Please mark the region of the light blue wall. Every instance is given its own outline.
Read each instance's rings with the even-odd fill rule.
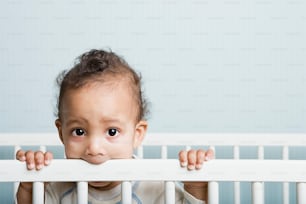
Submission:
[[[305,93],[306,73],[306,3],[301,0],[249,0],[179,1],[169,0],[81,1],[77,0],[61,1],[35,1],[1,0],[0,8],[0,132],[46,132],[55,131],[53,114],[56,94],[54,79],[61,70],[71,67],[76,56],[92,48],[109,48],[121,55],[137,70],[142,72],[147,96],[152,104],[150,123],[150,131],[155,132],[306,132],[306,97]]]
[[[0,108],[1,118],[0,129],[5,132],[24,131],[54,131],[52,106],[55,101],[54,79],[58,72],[71,66],[75,57],[91,48],[111,48],[123,56],[136,69],[143,73],[147,95],[153,104],[150,131],[259,132],[305,132],[305,96],[306,26],[305,3],[301,1],[181,1],[115,1],[34,1],[2,0],[0,4],[0,61],[1,65],[0,76],[0,89],[1,97]]]

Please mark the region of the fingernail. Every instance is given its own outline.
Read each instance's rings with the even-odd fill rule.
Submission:
[[[202,167],[202,165],[201,164],[197,164],[196,167],[196,169],[201,169]]]
[[[188,169],[190,170],[194,170],[195,168],[195,166],[193,165],[188,165]]]
[[[37,166],[36,168],[38,169],[38,170],[42,168],[44,166],[40,164],[38,165]]]
[[[23,155],[20,159],[21,161],[25,161],[26,159],[25,155],[24,157]]]
[[[187,162],[182,162],[181,165],[182,167],[186,167],[187,166]]]
[[[49,165],[50,164],[50,160],[45,160],[45,165]]]
[[[207,161],[211,160],[212,159],[208,156],[206,156],[205,159]]]
[[[29,164],[27,165],[28,169],[33,169],[34,168],[34,164],[30,163],[32,164]]]

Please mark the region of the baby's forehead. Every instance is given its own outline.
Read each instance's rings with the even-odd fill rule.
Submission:
[[[103,78],[99,79],[100,78],[93,79],[86,82],[81,86],[77,87],[71,87],[67,88],[64,95],[63,100],[70,99],[70,98],[75,96],[76,95],[81,95],[85,94],[89,92],[104,93],[102,94],[107,93],[113,94],[111,93],[117,93],[121,95],[123,97],[128,97],[124,99],[127,100],[133,100],[137,101],[137,92],[134,85],[129,80],[125,78],[119,77],[112,77],[107,79]],[[99,96],[98,94],[97,97]]]
[[[68,87],[63,95],[62,100],[63,104],[69,101],[77,95],[80,96],[80,94],[84,96],[83,93],[85,93],[85,96],[87,91],[94,91],[100,89],[102,86],[102,90],[108,93],[114,91],[118,93],[122,94],[121,100],[127,101],[131,101],[133,104],[132,110],[134,108],[138,115],[140,111],[139,99],[140,101],[139,94],[139,88],[136,84],[132,77],[127,74],[119,73],[116,74],[103,74],[99,76],[97,75],[93,77],[88,78],[87,80],[83,81],[82,85],[78,87],[74,87],[72,86]],[[117,92],[117,90],[121,90],[119,91]]]
[[[89,88],[104,87],[112,89],[121,88],[119,89],[126,88],[126,91],[133,91],[134,86],[135,86],[129,78],[121,76],[110,76],[108,77],[98,78],[90,80],[87,82],[81,87],[79,88]]]

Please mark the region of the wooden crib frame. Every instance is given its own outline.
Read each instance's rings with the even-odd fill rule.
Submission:
[[[306,204],[306,161],[300,160],[289,160],[289,147],[294,146],[306,146],[306,134],[245,134],[241,133],[237,134],[211,134],[207,133],[203,134],[187,133],[151,133],[146,136],[143,146],[161,146],[161,159],[121,160],[112,160],[100,165],[91,165],[79,160],[54,160],[50,166],[38,172],[26,170],[25,165],[17,161],[9,160],[4,160],[0,161],[1,166],[9,166],[5,169],[1,169],[0,174],[0,182],[34,181],[35,186],[35,203],[43,203],[43,188],[42,181],[77,181],[81,193],[87,190],[87,181],[102,180],[123,181],[122,201],[129,204],[131,200],[131,186],[130,181],[136,180],[149,181],[165,181],[166,189],[165,195],[166,200],[165,203],[174,203],[174,181],[209,181],[209,204],[215,204],[219,203],[218,181],[233,181],[235,190],[235,204],[240,204],[240,182],[245,181],[252,182],[252,200],[254,204],[260,204],[264,203],[263,182],[283,182],[283,204],[289,204],[289,189],[288,182],[295,182],[297,185],[297,200],[298,204]],[[220,146],[233,146],[233,158],[224,160],[217,159],[207,162],[202,170],[198,171],[188,171],[179,167],[178,161],[174,159],[167,159],[168,146],[186,146],[187,149],[194,145],[198,146],[200,145],[213,147]],[[56,146],[61,145],[57,135],[52,133],[50,134],[42,133],[28,134],[5,133],[0,135],[0,144],[6,146],[14,146],[16,151],[21,146],[36,145],[40,146],[41,150],[46,150],[46,146]],[[264,160],[264,146],[282,146],[283,160]],[[241,146],[256,146],[258,149],[258,159],[244,160],[239,160],[239,151]],[[71,169],[71,165],[80,170],[75,174],[67,173],[63,169]],[[87,196],[80,193],[79,199],[80,203],[87,202]],[[139,156],[143,156],[143,147],[140,147],[137,152]],[[107,177],[102,175],[107,171]],[[125,170],[120,173],[120,168]],[[113,169],[119,169],[117,172]],[[125,165],[127,161],[129,165]]]

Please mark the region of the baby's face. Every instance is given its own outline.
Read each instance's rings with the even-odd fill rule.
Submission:
[[[66,158],[81,159],[93,164],[100,164],[110,159],[127,158],[132,158],[134,148],[140,144],[146,131],[146,123],[143,121],[136,123],[137,108],[135,100],[130,88],[126,82],[117,80],[115,83],[101,82],[97,82],[89,84],[77,90],[69,90],[66,92],[62,102],[62,116],[61,121],[56,121],[60,136],[65,148]]]

